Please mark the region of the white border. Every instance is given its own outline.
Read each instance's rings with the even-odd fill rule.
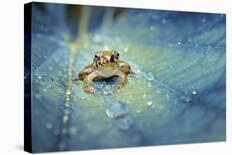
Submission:
[[[1,73],[0,80],[0,94],[1,98],[0,119],[1,124],[0,131],[0,154],[28,154],[23,151],[23,4],[31,1],[25,0],[17,0],[15,1],[2,1],[0,7],[1,15],[0,32],[1,40],[0,49],[0,69]],[[40,0],[43,2],[54,2],[74,4],[100,5],[109,6],[144,8],[149,8],[167,10],[192,11],[199,12],[227,13],[227,142],[199,144],[177,145],[133,148],[90,151],[79,151],[56,153],[51,154],[70,154],[91,155],[106,155],[110,154],[115,155],[121,154],[130,155],[139,155],[137,154],[146,155],[152,154],[161,155],[171,155],[176,154],[180,155],[203,154],[216,154],[214,155],[222,154],[224,155],[231,154],[232,140],[232,130],[231,126],[232,122],[232,107],[231,103],[232,99],[231,97],[232,87],[231,83],[232,75],[232,57],[231,53],[232,47],[232,11],[229,0],[203,0],[199,1],[195,0]]]

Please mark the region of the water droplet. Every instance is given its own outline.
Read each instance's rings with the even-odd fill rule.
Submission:
[[[42,76],[40,75],[37,76],[38,79],[42,79]]]
[[[94,42],[98,43],[102,42],[102,37],[99,35],[95,35],[93,39]]]
[[[104,84],[100,83],[96,83],[96,88],[100,90],[103,90],[104,86]]]
[[[124,49],[124,52],[128,52],[128,48],[126,46]]]
[[[52,71],[53,69],[54,68],[50,66],[48,67],[49,71]]]
[[[110,85],[105,85],[105,87],[103,89],[103,94],[106,95],[112,95],[113,93],[113,91]]]
[[[37,93],[36,95],[35,93],[35,98],[38,99],[42,98],[41,97],[41,95]]]
[[[188,96],[184,95],[180,97],[182,101],[183,100],[186,102],[190,102],[192,99]]]
[[[151,101],[150,101],[146,103],[148,104],[146,105],[150,106],[154,103]]]
[[[59,58],[55,58],[55,62],[58,63],[59,62]]]
[[[154,80],[154,76],[152,72],[149,72],[147,75],[147,79],[150,81]]]
[[[204,17],[201,21],[204,23],[207,21]]]
[[[67,115],[66,114],[63,118],[63,123],[67,123],[68,119],[69,119]]]
[[[37,32],[36,37],[41,38],[42,36],[39,32],[38,34]]]
[[[154,26],[150,26],[150,30],[153,31],[154,31]]]
[[[71,89],[67,90],[66,94],[67,96],[71,95],[71,90],[69,90]]]
[[[161,23],[162,21],[162,24],[166,24],[167,22],[167,20],[166,19],[162,19]]]
[[[70,106],[69,102],[66,102],[65,105],[66,108],[70,107]]]
[[[198,93],[195,91],[193,91],[192,94],[195,95]]]
[[[109,118],[114,119],[120,119],[125,117],[126,115],[127,117],[128,112],[126,106],[126,105],[120,102],[114,102],[116,103],[112,103],[109,105],[108,106],[106,110],[106,114]]]
[[[46,123],[46,127],[47,129],[51,129],[53,127],[52,123],[48,123],[50,122]]]

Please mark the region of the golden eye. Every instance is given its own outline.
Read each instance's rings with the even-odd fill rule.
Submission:
[[[115,59],[118,60],[119,60],[119,56],[120,56],[118,52],[116,52],[115,55]]]
[[[96,60],[100,60],[100,57],[97,55],[95,55],[94,58]]]

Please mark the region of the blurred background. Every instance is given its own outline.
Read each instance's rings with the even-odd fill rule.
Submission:
[[[198,13],[139,9],[73,5],[42,3],[32,3],[32,33],[25,32],[25,42],[29,45],[31,37],[31,52],[32,64],[31,68],[32,88],[32,152],[97,149],[111,148],[193,143],[220,141],[225,141],[226,135],[226,81],[225,77],[226,57],[225,14]],[[137,74],[129,76],[127,85],[117,94],[113,94],[111,86],[118,82],[117,78],[92,83],[98,91],[93,95],[83,92],[81,81],[76,83],[72,81],[82,68],[91,62],[96,51],[114,49],[119,51],[122,60],[126,60]],[[25,67],[25,83],[30,78],[29,69]],[[116,120],[115,116],[124,116]]]

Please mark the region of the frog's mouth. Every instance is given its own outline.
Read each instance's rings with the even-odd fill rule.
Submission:
[[[105,78],[108,78],[114,75],[115,75],[115,74],[118,70],[119,67],[118,64],[112,63],[108,63],[102,66],[97,69],[98,74]]]

